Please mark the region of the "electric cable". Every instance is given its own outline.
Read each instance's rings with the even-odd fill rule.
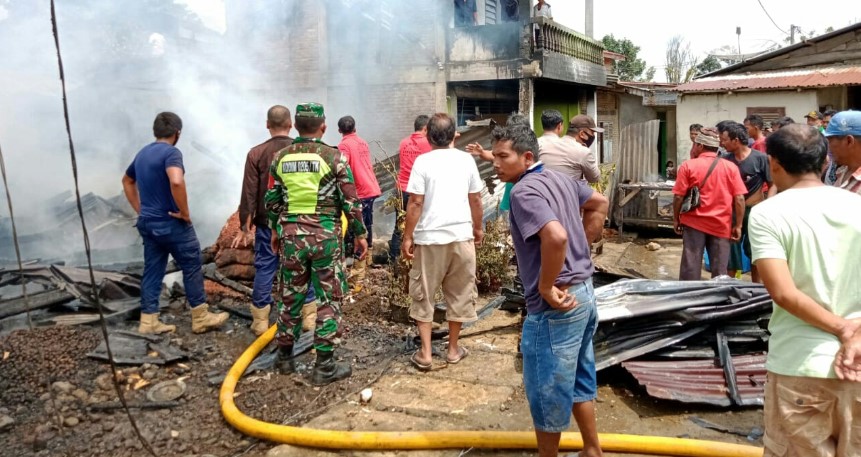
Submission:
[[[142,435],[130,411],[117,378],[117,368],[109,342],[109,336],[102,306],[99,297],[95,279],[89,238],[81,201],[76,156],[70,128],[70,122],[63,64],[61,55],[55,5],[55,0],[50,0],[50,8],[53,36],[57,53],[59,73],[62,91],[63,108],[66,131],[69,144],[72,171],[77,209],[81,222],[84,246],[90,279],[92,297],[99,315],[99,321],[111,370],[113,385],[125,412],[131,424],[133,430],[145,449],[153,456],[157,455],[149,443]]]
[[[789,33],[785,31],[779,26],[778,25],[770,15],[762,3],[761,0],[757,0],[759,4],[765,13],[766,15],[771,21],[776,28],[786,35],[790,35]]]

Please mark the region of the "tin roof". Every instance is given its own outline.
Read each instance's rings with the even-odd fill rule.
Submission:
[[[737,91],[746,90],[756,90],[810,88],[850,85],[861,85],[861,66],[846,66],[783,71],[773,71],[742,74],[707,77],[678,86],[675,90],[684,93]]]
[[[633,375],[641,385],[645,386],[649,395],[654,397],[691,403],[703,403],[729,407],[732,403],[724,369],[714,360],[695,360],[649,361],[634,361],[622,363],[623,367]],[[739,394],[743,405],[762,405],[763,401],[766,376],[765,362],[766,354],[750,354],[732,357]]]

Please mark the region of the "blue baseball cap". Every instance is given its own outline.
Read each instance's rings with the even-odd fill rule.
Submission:
[[[836,114],[832,117],[826,129],[823,133],[826,137],[835,136],[846,136],[850,135],[857,136],[861,136],[861,111],[849,110],[851,111],[843,111]]]

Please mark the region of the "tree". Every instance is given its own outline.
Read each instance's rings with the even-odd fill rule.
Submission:
[[[719,60],[715,56],[710,54],[701,62],[696,66],[696,72],[695,76],[701,76],[723,68],[723,66]]]
[[[648,82],[653,82],[656,71],[656,69],[654,66],[650,66],[646,71],[646,75],[642,77],[639,81]]]
[[[625,60],[614,64],[616,72],[622,81],[635,81],[641,78],[644,71],[646,71],[646,61],[637,57],[641,47],[635,45],[628,38],[616,38],[611,34],[603,37],[602,41],[604,46],[607,50],[625,55]]]
[[[678,35],[672,38],[668,43],[666,53],[666,66],[665,70],[666,74],[667,82],[672,83],[679,84],[687,82],[691,80],[695,74],[698,62],[690,48],[690,43],[686,42],[682,36]]]

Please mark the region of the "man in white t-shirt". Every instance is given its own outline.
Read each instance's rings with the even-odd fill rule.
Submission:
[[[852,344],[852,338],[861,324],[861,257],[857,254],[861,241],[861,196],[822,184],[820,174],[827,152],[826,139],[813,127],[793,123],[782,128],[767,138],[767,149],[773,181],[780,193],[756,205],[751,211],[749,223],[753,260],[775,305],[769,326],[770,332],[764,414],[765,421],[764,456],[838,456],[861,455],[859,440],[861,383],[838,379],[844,377],[838,354],[843,346]]]
[[[416,158],[406,190],[410,194],[401,251],[404,258],[414,260],[409,276],[409,294],[412,300],[409,317],[416,319],[422,346],[410,359],[418,370],[426,371],[432,368],[431,332],[433,321],[435,293],[441,285],[447,306],[446,319],[449,324],[449,345],[446,358],[447,363],[455,364],[468,355],[467,349],[458,345],[458,336],[463,323],[476,320],[475,302],[477,295],[475,283],[476,267],[475,246],[483,239],[481,191],[483,186],[475,161],[471,155],[452,147],[457,129],[452,118],[444,113],[436,113],[427,124],[427,138],[433,150]]]

